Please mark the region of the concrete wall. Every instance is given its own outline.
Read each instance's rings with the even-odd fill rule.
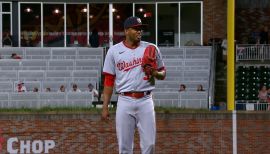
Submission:
[[[14,150],[20,149],[20,142],[27,142],[24,140],[30,140],[29,145],[34,145],[34,150],[40,150],[36,140],[43,143],[43,154],[45,147],[44,148],[45,140],[53,140],[55,147],[51,149],[49,147],[49,153],[62,154],[85,154],[94,153],[98,154],[103,153],[117,153],[117,141],[115,131],[115,123],[114,117],[113,113],[111,123],[105,123],[100,121],[100,114],[94,114],[85,113],[77,114],[6,114],[0,113],[0,153],[7,153],[7,143],[9,138],[16,137],[19,141],[12,144]],[[157,114],[157,136],[156,153],[161,153],[165,154],[174,153],[232,153],[232,118],[231,113],[183,113]],[[268,153],[270,150],[270,118],[269,113],[241,113],[237,115],[238,117],[238,141],[238,153]],[[136,132],[135,143],[135,153],[139,153],[139,145],[138,132]],[[29,148],[31,154],[33,149]]]

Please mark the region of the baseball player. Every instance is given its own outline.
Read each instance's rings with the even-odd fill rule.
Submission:
[[[104,99],[102,115],[102,120],[109,120],[109,114],[108,105],[110,101],[114,85],[117,93],[119,94],[117,105],[116,118],[116,130],[119,148],[119,153],[124,154],[133,154],[133,143],[135,128],[138,128],[140,136],[140,146],[142,154],[150,154],[154,153],[156,133],[156,126],[154,106],[152,96],[152,91],[154,88],[154,79],[163,80],[166,74],[164,65],[160,51],[154,44],[142,41],[141,42],[142,33],[142,29],[148,25],[143,25],[139,17],[130,17],[125,20],[124,25],[125,40],[113,46],[109,49],[105,59],[103,71],[105,76],[104,87]]]

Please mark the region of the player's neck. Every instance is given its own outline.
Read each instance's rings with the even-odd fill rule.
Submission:
[[[127,47],[133,49],[137,48],[139,46],[140,42],[140,41],[137,42],[131,41],[127,39],[123,41],[123,44]]]

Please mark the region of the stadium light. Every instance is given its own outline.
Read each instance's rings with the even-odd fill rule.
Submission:
[[[81,12],[86,13],[87,12],[87,8],[83,8],[81,11]]]
[[[62,12],[57,8],[52,12],[55,14],[60,14]]]
[[[34,11],[29,7],[28,7],[23,11],[29,13]]]

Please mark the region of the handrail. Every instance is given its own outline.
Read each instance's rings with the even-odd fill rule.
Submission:
[[[8,93],[1,93],[2,98],[0,101],[0,107],[8,108],[19,107],[34,108],[38,108],[50,106],[56,106],[69,107],[73,106],[78,107],[78,106],[83,107],[88,107],[92,105],[92,99],[93,95],[90,94],[92,93],[86,92],[77,92],[79,93],[71,92],[64,92],[66,93],[58,92],[30,92],[20,93],[10,92]],[[50,97],[52,97],[55,96],[54,100]]]
[[[210,71],[209,84],[208,97],[209,95],[208,100],[208,106],[209,110],[211,108],[211,104],[214,104],[215,100],[214,98],[215,90],[215,76],[216,62],[217,50],[217,46],[214,41],[212,47],[210,61]]]
[[[262,60],[262,61],[266,60],[270,60],[270,44],[238,44],[236,47],[236,61],[254,60]]]

